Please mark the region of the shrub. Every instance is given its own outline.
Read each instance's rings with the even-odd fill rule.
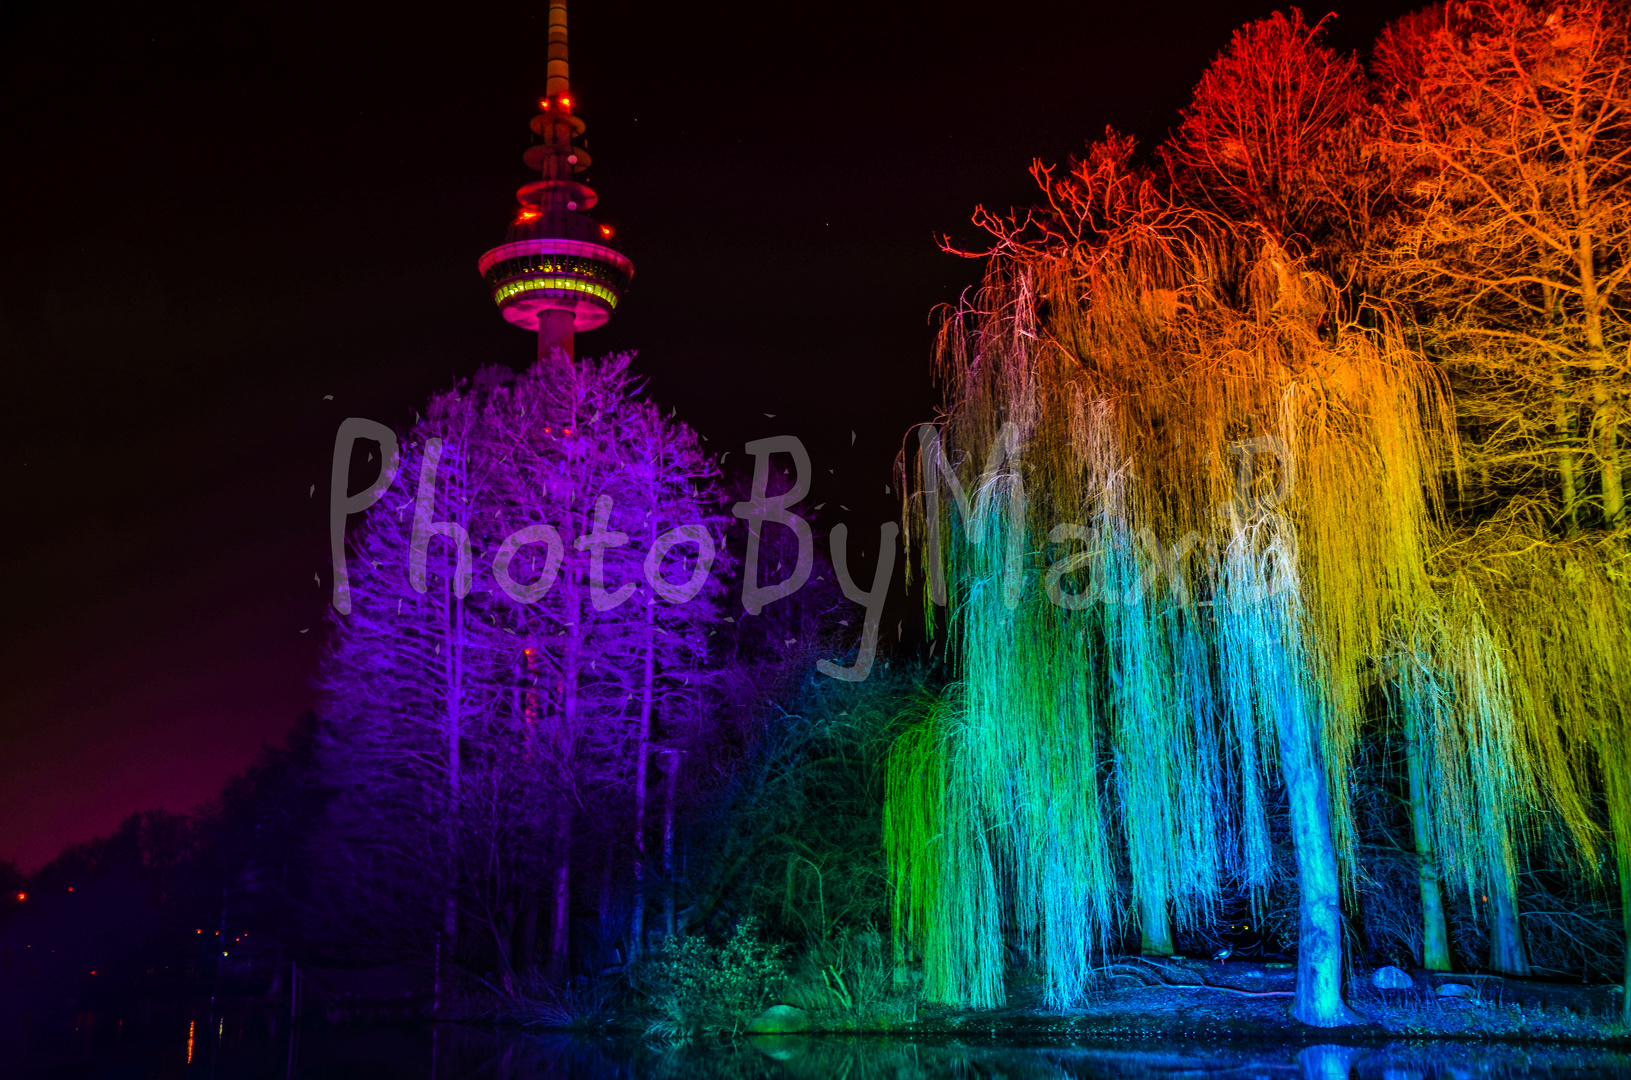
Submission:
[[[764,942],[759,937],[755,919],[749,917],[737,924],[729,939],[717,947],[702,936],[671,938],[661,952],[640,966],[636,981],[660,1016],[650,1026],[647,1033],[681,1040],[699,1034],[722,1032],[738,1033],[746,1022],[770,1004],[786,979],[781,946]]]

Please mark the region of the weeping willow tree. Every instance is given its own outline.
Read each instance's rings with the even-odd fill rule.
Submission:
[[[931,600],[942,597],[959,689],[899,747],[891,771],[888,833],[904,934],[923,953],[929,992],[942,1000],[989,1005],[1001,999],[1001,930],[1019,935],[1043,962],[1053,1003],[1075,999],[1095,956],[1121,933],[1128,909],[1193,928],[1231,888],[1264,898],[1271,876],[1268,810],[1274,784],[1284,786],[1297,853],[1300,918],[1297,1017],[1327,1027],[1352,1019],[1340,996],[1342,881],[1353,872],[1353,832],[1345,780],[1376,658],[1434,596],[1424,569],[1440,470],[1454,458],[1454,421],[1438,379],[1385,320],[1345,321],[1332,283],[1265,233],[1180,204],[1132,166],[1130,141],[1110,137],[1062,179],[1038,168],[1047,208],[1022,219],[984,219],[998,241],[977,299],[945,322],[938,355],[948,403],[943,424],[920,435],[907,517]],[[1130,904],[1116,883],[1121,863],[1129,869]]]

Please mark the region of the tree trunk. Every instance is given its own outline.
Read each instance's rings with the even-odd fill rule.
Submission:
[[[596,909],[603,938],[610,938],[612,934],[621,932],[621,928],[614,925],[614,920],[608,916],[613,909],[613,879],[616,857],[615,849],[610,845],[606,845],[604,853],[605,857],[602,862],[602,872]],[[625,949],[616,949],[616,954],[620,962],[626,963],[628,959]]]
[[[447,761],[444,815],[446,874],[442,921],[435,951],[436,959],[432,1009],[435,1016],[441,1016],[447,970],[456,955],[457,935],[457,887],[456,830],[461,801],[461,738],[462,734],[464,614],[463,599],[450,578],[445,585],[449,606],[450,621],[444,665],[444,717]]]
[[[1469,439],[1470,447],[1475,447],[1476,461],[1474,466],[1476,487],[1475,501],[1481,503],[1493,497],[1493,488],[1491,480],[1491,470],[1489,459],[1490,448],[1488,444],[1491,433],[1486,425],[1478,425],[1473,437]]]
[[[514,968],[512,945],[515,928],[514,910],[512,905],[506,904],[498,916],[497,922],[491,926],[493,941],[497,956],[497,973],[504,992],[511,997],[515,997]]]
[[[561,721],[556,730],[557,762],[569,771],[574,763],[579,712],[579,681],[583,664],[583,612],[584,587],[582,563],[574,561],[565,576],[563,651],[558,699],[560,703]],[[567,799],[572,787],[572,777],[564,774],[561,778],[561,803],[557,830],[558,860],[553,891],[553,914],[547,975],[552,982],[564,981],[569,960],[572,808]],[[578,513],[575,522],[577,536],[585,536],[586,514]]]
[[[1554,392],[1554,437],[1557,450],[1558,469],[1563,518],[1571,535],[1577,530],[1577,514],[1578,492],[1574,446],[1574,411],[1571,404],[1565,399],[1561,385]]]
[[[1140,912],[1141,954],[1151,956],[1172,956],[1175,950],[1169,912],[1166,903],[1153,903],[1148,897],[1141,897],[1139,906]]]
[[[554,897],[548,977],[555,984],[564,981],[568,969],[570,934],[570,914],[571,828],[569,812],[563,812],[558,836],[560,848],[554,886]]]
[[[1494,971],[1509,975],[1527,977],[1531,972],[1525,949],[1519,915],[1519,907],[1514,878],[1502,867],[1498,866],[1492,871],[1489,889],[1490,943],[1489,967]]]
[[[1585,337],[1589,353],[1588,366],[1591,373],[1593,405],[1590,434],[1600,449],[1601,470],[1600,483],[1604,521],[1616,525],[1623,515],[1624,503],[1617,448],[1617,404],[1612,398],[1603,318],[1609,297],[1601,291],[1597,278],[1599,238],[1593,233],[1589,217],[1579,225],[1575,255],[1585,324]],[[1573,179],[1580,206],[1588,205],[1591,198],[1591,178],[1583,157],[1575,162]]]
[[[666,788],[664,814],[663,865],[664,882],[663,921],[664,933],[671,938],[677,933],[676,923],[673,856],[676,785],[680,762],[680,751],[669,750],[664,753],[664,764],[666,775]]]
[[[531,975],[535,967],[539,907],[537,894],[529,889],[522,911],[520,923],[520,939],[517,962],[518,971],[525,977]]]
[[[1424,968],[1433,971],[1448,971],[1452,970],[1446,919],[1438,868],[1426,806],[1425,780],[1417,719],[1408,716],[1405,726],[1405,733],[1410,810],[1415,848],[1418,858],[1418,878],[1423,929],[1422,962]]]
[[[642,684],[637,748],[634,817],[634,866],[635,890],[631,924],[630,961],[638,960],[644,949],[645,939],[646,877],[647,867],[646,844],[646,825],[647,785],[654,684],[655,621],[656,595],[653,589],[648,595],[645,613]],[[655,543],[655,525],[652,539]]]
[[[1343,945],[1339,874],[1333,835],[1327,783],[1317,755],[1310,723],[1304,716],[1281,714],[1277,722],[1281,764],[1288,796],[1290,820],[1298,872],[1299,905],[1298,964],[1293,1016],[1303,1023],[1319,1027],[1336,1027],[1362,1023],[1362,1019],[1346,1006],[1341,994]]]
[[[1602,496],[1604,521],[1611,525],[1618,524],[1624,513],[1624,496],[1618,450],[1617,425],[1617,407],[1612,401],[1601,401],[1593,412],[1593,434],[1600,448],[1601,468],[1600,490]]]
[[[455,896],[450,889],[445,895],[441,927],[435,949],[435,968],[432,1009],[433,1017],[441,1019],[449,982],[448,976],[455,952],[457,936],[457,905]]]
[[[1627,873],[1626,862],[1622,861],[1620,878],[1622,903],[1622,925],[1625,949],[1621,1002],[1621,1024],[1631,1025],[1631,873]]]
[[[523,723],[523,745],[524,759],[533,770],[536,766],[540,722],[543,715],[539,673],[540,666],[539,649],[535,643],[526,646],[522,651],[518,667],[516,711]],[[537,968],[537,935],[539,915],[539,897],[533,882],[526,889],[520,917],[520,940],[515,965],[522,978],[530,978]]]

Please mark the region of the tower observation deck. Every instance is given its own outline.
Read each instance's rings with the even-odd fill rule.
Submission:
[[[632,262],[610,245],[612,230],[588,215],[598,200],[593,189],[575,177],[590,166],[590,154],[573,142],[584,133],[585,123],[575,115],[569,83],[566,0],[549,0],[546,94],[529,126],[539,139],[523,156],[528,167],[541,173],[541,179],[522,186],[516,193],[520,208],[508,229],[505,242],[481,255],[478,267],[504,319],[517,326],[537,332],[539,358],[549,357],[557,347],[574,356],[574,334],[604,326],[628,288],[634,272]]]

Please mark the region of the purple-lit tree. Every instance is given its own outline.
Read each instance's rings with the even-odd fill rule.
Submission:
[[[623,357],[574,365],[540,364],[491,397],[484,425],[487,458],[501,467],[500,515],[519,542],[500,549],[500,587],[507,601],[504,628],[517,642],[527,685],[523,710],[538,761],[555,786],[550,971],[561,974],[567,958],[574,817],[593,807],[632,815],[634,895],[630,948],[638,951],[644,931],[648,781],[655,732],[674,734],[693,720],[706,682],[706,626],[719,616],[713,604],[718,525],[706,515],[703,486],[716,474],[688,429],[667,419],[638,396]],[[617,860],[617,849],[603,844],[602,860]]]
[[[641,399],[621,357],[599,362],[543,362],[517,377],[497,368],[434,400],[424,421],[405,439],[399,476],[353,537],[352,613],[337,623],[324,681],[329,695],[323,766],[339,795],[325,853],[330,908],[373,926],[375,940],[435,942],[434,955],[491,956],[499,990],[516,993],[515,977],[531,971],[541,906],[548,912],[547,972],[557,980],[568,972],[574,879],[599,871],[603,894],[634,877],[634,938],[641,936],[649,766],[654,749],[675,742],[700,719],[708,688],[706,634],[715,612],[717,523],[706,511],[712,464],[698,451],[693,433]]]
[[[366,928],[410,951],[435,955],[438,997],[445,963],[457,943],[457,858],[466,775],[465,744],[487,727],[504,690],[502,648],[482,607],[491,593],[484,576],[480,583],[469,535],[486,493],[485,471],[471,454],[478,415],[472,396],[455,391],[438,396],[404,445],[396,481],[355,534],[351,572],[352,611],[336,625],[323,677],[328,722],[320,743],[324,770],[337,792],[329,832],[319,833],[326,905],[347,927],[347,936],[374,944]]]

